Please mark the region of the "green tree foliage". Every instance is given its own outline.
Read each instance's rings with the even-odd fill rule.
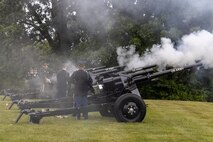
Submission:
[[[1,46],[0,55],[1,53],[0,58],[1,63],[0,65],[1,71],[0,69],[1,79],[1,83],[2,85],[2,81],[7,82],[7,80],[11,80],[9,79],[13,77],[16,79],[17,78],[17,74],[13,72],[18,71],[15,69],[16,63],[16,57],[20,55],[16,54],[17,49],[13,48],[14,46],[15,45],[19,43],[19,39],[21,38],[21,28],[17,26],[16,22],[17,22],[21,14],[20,13],[22,7],[19,2],[18,0],[11,1],[7,1],[1,0],[0,3],[0,48]],[[8,64],[9,61],[12,64]],[[14,5],[14,7],[11,6]]]
[[[29,38],[25,29],[22,24],[20,24],[24,14],[22,1],[18,0],[1,0],[0,3],[0,89],[5,88],[10,88],[18,86],[23,86],[23,82],[27,72],[29,71],[30,67],[40,67],[40,61],[50,57],[46,56],[49,51],[49,45],[45,46],[45,43],[41,43],[37,44]],[[42,46],[42,50],[38,49]]]

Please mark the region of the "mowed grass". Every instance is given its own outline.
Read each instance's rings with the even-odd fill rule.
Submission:
[[[119,123],[113,118],[101,117],[98,112],[96,113],[89,113],[89,120],[76,120],[71,116],[62,119],[54,117],[44,118],[41,120],[41,124],[37,125],[28,123],[29,117],[24,115],[18,124],[13,124],[20,111],[15,107],[10,110],[6,110],[6,104],[11,102],[8,100],[5,101],[0,101],[0,142],[74,142],[97,142],[101,141],[108,142],[143,142],[141,141],[150,142],[213,142],[213,103],[199,102],[173,101],[151,100],[145,100],[146,104],[148,105],[146,117],[142,123]],[[1,96],[0,100],[2,100]]]

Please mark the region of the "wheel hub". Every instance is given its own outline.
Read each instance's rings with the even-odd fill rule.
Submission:
[[[132,106],[131,106],[129,107],[128,108],[128,114],[133,115],[136,113],[136,108]]]
[[[138,105],[137,107],[136,103],[132,102],[130,102],[125,105],[124,106],[123,111],[124,115],[128,118],[133,118],[138,115],[139,111],[138,113]]]

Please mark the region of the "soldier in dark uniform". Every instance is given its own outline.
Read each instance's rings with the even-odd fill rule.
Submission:
[[[42,67],[39,72],[39,76],[41,80],[42,83],[41,88],[41,92],[43,97],[48,97],[52,95],[51,92],[52,94],[52,82],[50,78],[52,76],[52,72],[49,68],[48,64],[46,63],[45,62],[42,66]]]
[[[78,70],[74,72],[70,78],[70,83],[74,84],[74,94],[75,106],[77,110],[76,117],[78,119],[80,119],[80,115],[79,108],[82,107],[86,107],[88,105],[87,96],[88,92],[91,88],[92,84],[92,79],[89,73],[84,70],[85,66],[83,62],[79,62],[78,65]],[[88,119],[88,113],[85,109],[83,112],[83,115],[84,119]]]
[[[60,98],[68,96],[68,89],[69,73],[66,71],[67,67],[64,63],[62,70],[60,70],[57,74],[57,98]]]

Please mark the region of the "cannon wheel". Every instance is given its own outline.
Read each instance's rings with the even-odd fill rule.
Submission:
[[[106,106],[102,106],[99,111],[99,114],[100,112],[101,116],[106,117],[113,117],[114,116],[113,111],[114,110],[110,107],[112,106],[108,106],[104,105]]]
[[[116,101],[114,106],[115,116],[115,117],[118,122],[139,122],[143,121],[144,118],[146,114],[146,106],[143,100],[140,96],[135,95],[135,94],[128,93],[119,97]]]

